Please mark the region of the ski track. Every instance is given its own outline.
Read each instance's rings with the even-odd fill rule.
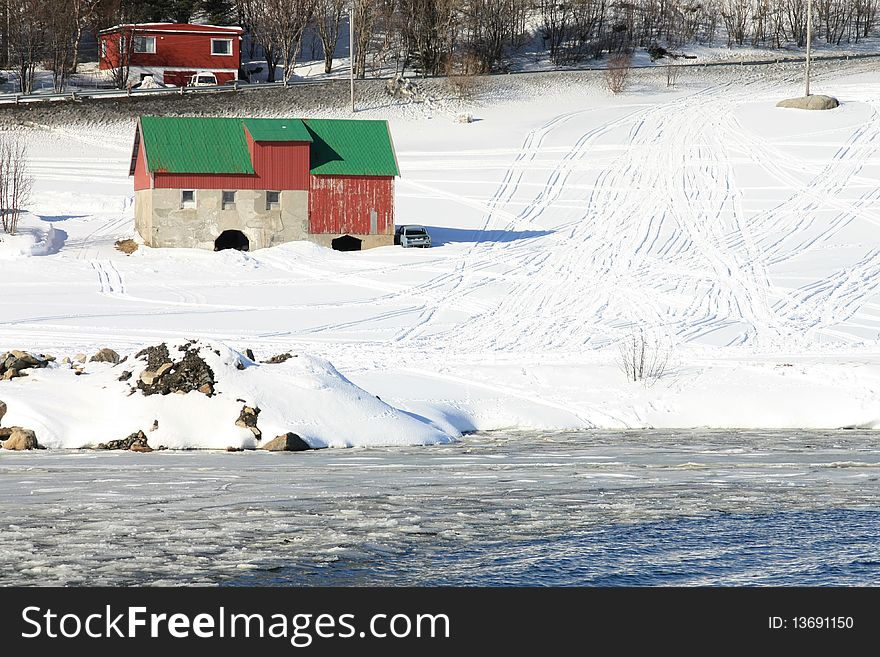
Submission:
[[[0,322],[0,336],[77,342],[99,339],[133,344],[179,334],[181,330],[149,328],[121,335],[101,325],[85,326],[81,322],[114,317],[105,305],[123,301],[115,316],[146,315],[178,316],[202,336],[269,348],[293,344],[389,344],[415,352],[447,346],[462,354],[606,349],[639,326],[660,342],[775,347],[796,341],[831,340],[847,343],[877,336],[880,325],[880,248],[875,244],[854,245],[852,255],[794,285],[785,275],[792,263],[833,245],[835,237],[857,221],[880,227],[880,188],[864,168],[880,160],[880,117],[877,100],[866,100],[871,118],[850,129],[836,128],[843,135],[832,156],[821,163],[793,159],[782,141],[767,139],[745,127],[735,113],[738,104],[775,93],[780,81],[757,78],[708,85],[663,103],[620,105],[616,117],[597,125],[589,121],[596,108],[578,109],[551,117],[527,133],[519,148],[447,151],[399,151],[403,176],[397,193],[443,199],[478,215],[469,242],[414,255],[408,262],[355,259],[348,261],[264,250],[243,257],[257,272],[227,286],[257,289],[270,285],[295,295],[298,284],[342,284],[368,292],[364,298],[292,303],[224,303],[210,284],[165,276],[133,279],[136,295],[127,288],[127,272],[136,263],[111,250],[113,241],[132,226],[131,199],[118,211],[88,216],[89,228],[67,243],[58,256],[90,266],[103,309]],[[37,179],[124,182],[113,158],[76,158],[76,170],[44,157],[33,161]],[[219,329],[213,316],[228,313],[326,310],[328,319],[283,329],[255,327],[247,330]],[[737,171],[744,164],[760,174],[779,195],[765,198],[738,184]],[[129,148],[55,127],[51,132],[122,154]],[[494,192],[485,196],[462,184],[494,181]],[[447,170],[473,175],[462,181],[443,174]],[[415,284],[401,276],[409,271],[425,277]],[[575,413],[596,418],[602,411],[583,408]],[[498,235],[533,232],[504,242]],[[799,136],[817,138],[824,131]]]

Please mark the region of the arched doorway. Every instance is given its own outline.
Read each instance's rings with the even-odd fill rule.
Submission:
[[[241,251],[249,251],[249,240],[241,231],[235,230],[226,230],[220,234],[215,241],[214,250],[219,251],[227,249],[233,249]]]
[[[331,241],[331,248],[338,251],[361,251],[362,240],[358,238],[349,235],[344,235]]]

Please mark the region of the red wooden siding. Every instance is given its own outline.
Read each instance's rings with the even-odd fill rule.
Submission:
[[[263,186],[258,189],[277,190],[309,190],[310,142],[254,142],[245,128],[245,133],[251,155],[251,161],[257,176],[263,181]]]
[[[138,28],[133,32],[138,36],[150,36],[156,38],[156,53],[130,53],[129,66],[167,67],[184,67],[202,70],[233,69],[237,71],[240,65],[240,39],[238,34],[229,32],[178,33],[152,28]],[[119,66],[119,45],[120,31],[100,35],[100,40],[106,43],[106,57],[101,57],[100,66],[101,70]],[[232,52],[230,56],[212,55],[211,39],[229,39],[232,43]],[[127,39],[131,37],[132,31],[130,27],[125,31]]]
[[[253,142],[248,135],[248,141],[255,174],[184,174],[155,172],[153,185],[158,188],[193,189],[217,189],[234,190],[238,189],[261,190],[309,190],[309,142]]]
[[[377,212],[377,234],[391,234],[394,229],[393,207],[394,203],[394,177],[372,177],[312,175],[309,197],[309,232],[313,234],[371,234],[371,209]]]
[[[134,177],[134,190],[137,191],[150,188],[150,174],[147,167],[145,152],[142,141],[142,139],[138,147],[138,152],[135,166]]]

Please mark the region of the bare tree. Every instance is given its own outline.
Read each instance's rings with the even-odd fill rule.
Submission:
[[[324,55],[324,71],[329,74],[332,68],[335,51],[338,42],[340,21],[347,5],[347,0],[317,0],[315,7],[314,18],[315,26],[319,35]]]
[[[5,232],[11,235],[15,235],[21,212],[24,206],[29,202],[32,180],[28,170],[27,150],[24,142],[20,137],[3,135],[0,139],[0,224]]]
[[[641,382],[647,385],[651,385],[664,376],[667,371],[670,354],[669,349],[650,339],[646,336],[644,330],[638,329],[620,343],[618,364],[628,380],[632,382]]]
[[[610,55],[605,75],[605,80],[607,88],[613,93],[621,93],[626,88],[631,67],[632,58],[632,54],[628,52],[622,52]]]
[[[9,28],[9,43],[14,65],[19,76],[19,88],[22,93],[32,93],[34,86],[34,76],[36,67],[43,52],[46,36],[45,14],[43,0],[20,0],[16,3],[7,5],[7,17]]]

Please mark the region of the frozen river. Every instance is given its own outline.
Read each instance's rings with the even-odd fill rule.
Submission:
[[[305,453],[156,452],[151,454],[74,451],[0,454],[0,584],[52,585],[196,584],[423,585],[605,585],[880,584],[880,441],[874,432],[642,431],[630,432],[472,434],[455,445],[416,448],[327,450]]]

